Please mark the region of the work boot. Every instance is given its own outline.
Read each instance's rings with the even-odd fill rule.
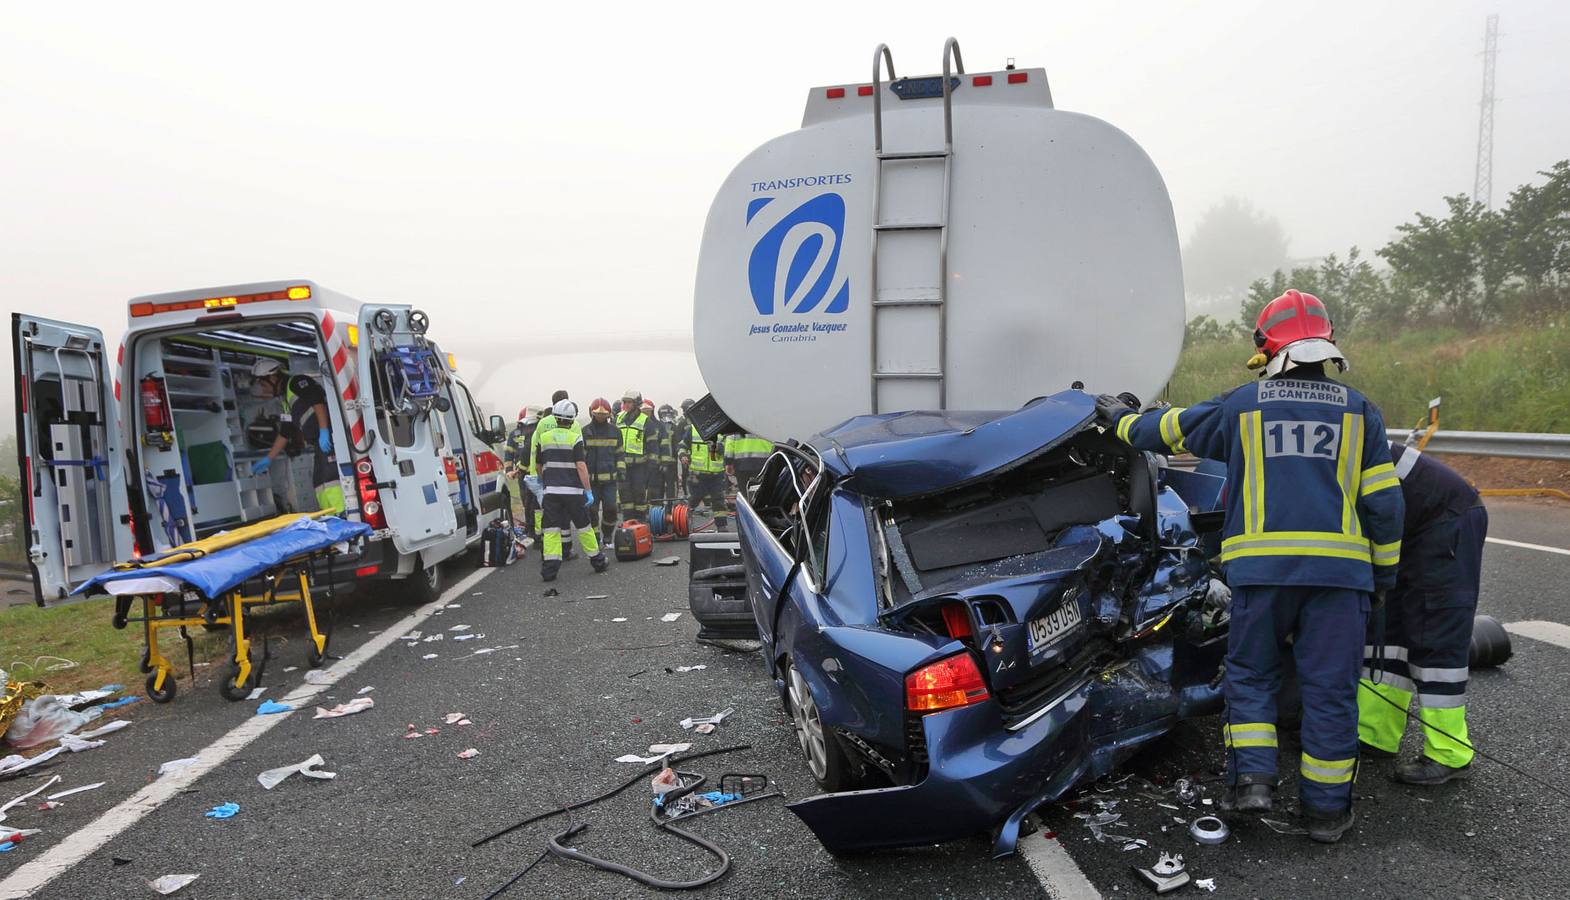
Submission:
[[[1219,804],[1221,811],[1253,815],[1260,814],[1268,814],[1273,811],[1276,780],[1274,776],[1252,773],[1239,774],[1237,783],[1229,787],[1221,799]]]
[[[603,573],[607,571],[609,567],[608,560],[603,552],[590,558],[591,565],[595,573]]]
[[[1307,827],[1309,837],[1316,842],[1331,844],[1338,842],[1355,821],[1355,813],[1351,807],[1338,811],[1320,811],[1304,806],[1303,817]]]
[[[1471,766],[1451,767],[1438,762],[1430,758],[1424,756],[1414,760],[1402,763],[1397,767],[1393,777],[1399,782],[1414,785],[1431,786],[1469,777]]]
[[[1397,758],[1399,754],[1395,751],[1389,751],[1359,740],[1359,752],[1361,757],[1372,759],[1378,759],[1385,760]]]

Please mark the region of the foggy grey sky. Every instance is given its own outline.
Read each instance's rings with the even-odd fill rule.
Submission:
[[[694,269],[704,216],[723,177],[753,147],[798,125],[808,86],[868,79],[872,47],[888,41],[902,75],[936,71],[944,36],[959,37],[970,70],[1000,69],[1006,57],[1047,70],[1058,107],[1103,117],[1139,140],[1166,177],[1183,240],[1207,206],[1233,193],[1282,221],[1296,258],[1384,244],[1396,224],[1472,187],[1484,16],[1501,13],[1494,198],[1570,153],[1570,3],[1523,2],[1026,4],[866,4],[636,4],[469,5],[339,4],[6,4],[0,38],[0,270],[7,308],[94,323],[118,342],[127,297],[161,291],[303,275],[363,300],[411,302],[432,312],[433,332],[462,359],[466,341],[514,338],[520,361],[490,382],[481,399],[504,416],[564,385],[582,400],[636,386],[662,403],[703,392],[693,362],[675,354],[535,358],[558,335],[594,330],[688,332]],[[0,386],[9,431],[10,370]]]

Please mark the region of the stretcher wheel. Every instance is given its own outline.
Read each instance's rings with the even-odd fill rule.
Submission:
[[[236,684],[235,680],[239,673],[238,665],[231,664],[224,679],[220,683],[219,687],[220,693],[225,699],[234,702],[244,700],[249,696],[255,680],[256,671],[254,668],[244,684]]]
[[[176,690],[176,679],[172,673],[164,679],[164,686],[162,690],[156,689],[157,673],[155,672],[146,678],[146,693],[151,701],[162,704],[170,702],[175,698]]]
[[[145,674],[150,673],[153,671],[150,661],[150,650],[144,650],[140,660],[139,667],[140,671]]]
[[[326,659],[325,648],[321,651],[317,651],[314,640],[307,637],[307,653],[306,657],[308,664],[311,668],[319,668]]]

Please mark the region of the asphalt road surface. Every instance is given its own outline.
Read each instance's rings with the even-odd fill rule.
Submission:
[[[279,622],[265,678],[269,696],[304,708],[285,716],[257,717],[255,702],[226,703],[212,684],[222,661],[200,668],[172,705],[136,703],[125,712],[135,722],[96,750],[62,756],[35,776],[0,782],[0,803],[60,776],[45,793],[106,781],[46,812],[30,800],[8,811],[3,827],[43,829],[0,858],[0,897],[70,898],[155,896],[144,882],[171,873],[200,875],[179,897],[483,897],[539,857],[551,836],[574,824],[588,824],[572,846],[671,879],[698,878],[715,864],[706,853],[650,826],[645,779],[611,800],[516,830],[477,849],[470,842],[526,816],[604,792],[645,769],[613,760],[661,742],[691,741],[695,750],[751,745],[690,764],[714,783],[726,772],[767,773],[791,799],[815,793],[789,726],[754,652],[697,643],[686,601],[685,547],[658,544],[655,557],[675,552],[683,562],[667,569],[641,560],[592,576],[585,561],[568,564],[548,598],[533,558],[501,571],[455,566],[444,602],[421,608],[385,594],[362,594],[339,604],[327,685],[307,685],[299,628]],[[1216,797],[1222,758],[1214,719],[1185,723],[1111,779],[1045,811],[1041,830],[1022,839],[1022,855],[993,862],[983,838],[842,860],[829,856],[777,798],[693,819],[692,830],[732,854],[732,871],[699,895],[774,897],[1132,897],[1153,895],[1132,873],[1166,851],[1183,854],[1193,877],[1215,879],[1215,897],[1569,897],[1570,802],[1499,765],[1479,760],[1469,781],[1423,791],[1389,782],[1390,762],[1365,764],[1357,786],[1359,823],[1342,843],[1330,848],[1250,821],[1218,847],[1198,847],[1181,824],[1208,810],[1173,797],[1176,779],[1188,776]],[[1500,669],[1474,673],[1469,708],[1476,743],[1528,771],[1570,790],[1570,648],[1516,635],[1514,659]],[[1507,621],[1570,622],[1570,556],[1491,543],[1486,553],[1482,610]],[[633,897],[654,893],[619,876],[553,857],[537,864],[504,897]],[[1570,549],[1570,508],[1498,499],[1490,504],[1493,537]],[[269,792],[255,781],[260,771],[299,762],[319,752],[335,780],[290,778]],[[375,708],[343,719],[312,719],[311,708],[351,701],[367,686]],[[711,736],[684,732],[678,721],[729,707],[737,711]],[[1077,814],[1104,808],[1122,817],[1098,842]],[[157,776],[161,763],[189,756],[199,762],[177,774]],[[231,820],[207,819],[202,813],[226,801],[241,805]],[[445,722],[461,712],[472,725]]]

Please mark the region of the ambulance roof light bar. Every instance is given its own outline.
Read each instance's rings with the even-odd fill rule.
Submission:
[[[129,310],[131,317],[141,317],[168,312],[204,310],[208,312],[224,311],[243,304],[276,301],[302,301],[311,299],[311,288],[306,285],[297,285],[281,290],[249,294],[166,302],[140,302],[131,304]]]

